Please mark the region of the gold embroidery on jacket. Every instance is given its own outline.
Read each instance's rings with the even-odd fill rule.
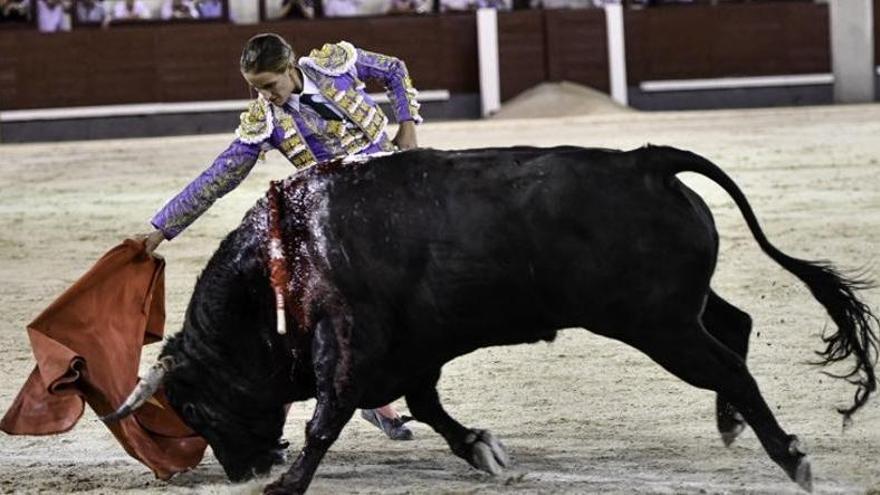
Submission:
[[[247,111],[240,114],[240,124],[235,133],[236,137],[244,143],[253,144],[263,141],[270,136],[273,129],[272,114],[266,101],[262,98],[257,98],[249,103]]]
[[[275,113],[278,121],[278,125],[284,130],[284,135],[282,140],[279,144],[279,149],[297,169],[301,169],[316,163],[317,161],[298,129],[292,116],[282,108],[278,108]]]
[[[295,124],[292,116],[287,112],[282,110],[278,116],[278,124],[284,132],[284,137],[286,138],[297,132]]]
[[[303,64],[326,75],[337,76],[351,69],[357,58],[357,52],[353,45],[344,41],[334,44],[330,43],[323,45],[321,49],[312,50],[308,57],[304,57],[299,61]]]
[[[352,87],[343,91],[336,88],[332,80],[315,77],[320,80],[319,89],[326,100],[335,102],[338,109],[342,112],[363,131],[370,143],[376,142],[383,133],[387,124],[387,118],[378,106],[374,103],[370,104],[361,92]]]

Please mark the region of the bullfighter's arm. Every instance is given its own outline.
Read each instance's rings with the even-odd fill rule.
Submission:
[[[417,91],[413,86],[404,62],[394,57],[360,49],[356,49],[357,56],[355,67],[358,78],[362,80],[376,80],[383,84],[391,103],[397,122],[412,121],[419,124],[422,120],[419,114],[419,104],[416,99]]]
[[[161,231],[166,239],[171,240],[186,228],[218,199],[238,186],[248,174],[255,164],[260,154],[261,146],[255,143],[245,143],[237,138],[210,166],[180,192],[165,204],[154,216],[151,221],[152,225]]]

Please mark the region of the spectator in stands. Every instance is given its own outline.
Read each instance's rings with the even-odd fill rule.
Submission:
[[[199,13],[193,0],[165,0],[162,5],[160,11],[160,17],[164,20],[195,19],[199,18]]]
[[[323,0],[325,17],[352,17],[362,15],[361,0]]]
[[[440,12],[459,11],[467,11],[472,9],[473,0],[440,0]]]
[[[323,0],[324,14],[325,17],[348,17],[378,15],[383,15],[389,12],[391,8],[391,0]]]
[[[475,10],[481,8],[494,8],[498,10],[511,10],[512,4],[512,0],[440,0],[440,8],[441,12],[458,11],[466,11]]]
[[[25,22],[30,20],[30,4],[29,0],[0,0],[0,22]]]
[[[197,0],[196,6],[200,19],[218,19],[223,17],[223,3],[219,0]]]
[[[596,0],[531,0],[530,5],[531,8],[558,9],[568,9],[589,8],[599,6]]]
[[[298,18],[313,19],[315,16],[315,10],[313,0],[282,0],[279,18]]]
[[[150,11],[142,0],[120,0],[115,4],[112,17],[114,21],[125,20],[139,20],[148,19],[152,16]]]
[[[104,0],[77,0],[75,8],[76,12],[76,19],[78,23],[85,24],[99,24],[106,28],[110,21],[110,16],[105,5]]]
[[[430,13],[432,8],[433,0],[391,0],[391,5],[388,14],[421,14]]]
[[[404,63],[396,58],[359,49],[346,42],[328,44],[304,57],[296,58],[290,45],[277,34],[262,34],[249,39],[240,58],[241,75],[259,95],[240,116],[240,124],[230,145],[208,168],[161,208],[151,220],[154,231],[138,238],[144,239],[147,252],[151,254],[162,241],[174,238],[206,211],[215,201],[238,186],[250,172],[263,152],[275,148],[297,169],[302,170],[318,163],[355,155],[364,155],[417,148],[416,123],[421,121],[416,94]],[[362,411],[362,417],[379,428],[394,441],[412,439],[412,433],[391,405]],[[387,116],[365,90],[365,82],[371,80],[384,85],[398,124],[397,133],[392,140],[386,133]]]
[[[671,5],[680,4],[691,4],[698,3],[693,0],[631,0],[631,6],[635,8],[642,6],[646,7],[653,6]],[[716,5],[723,2],[717,0],[702,1],[701,3]]]
[[[47,33],[71,30],[69,15],[71,6],[68,0],[37,0],[37,11],[38,31]]]
[[[476,8],[493,8],[499,10],[511,10],[510,0],[476,0],[475,3]]]

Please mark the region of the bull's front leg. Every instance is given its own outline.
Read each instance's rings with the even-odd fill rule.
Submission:
[[[439,370],[420,387],[406,395],[406,401],[411,413],[415,419],[429,425],[439,434],[444,437],[454,454],[462,458],[475,468],[496,475],[500,474],[503,468],[509,465],[510,461],[503,444],[487,430],[466,428],[449,415],[442,406],[435,387],[440,375]]]
[[[316,325],[313,342],[313,364],[316,376],[316,388],[317,404],[311,420],[307,423],[305,444],[293,464],[285,474],[264,489],[264,493],[273,495],[288,494],[300,494],[306,491],[320,462],[356,409],[356,400],[355,389],[349,379],[347,337],[349,329],[344,318],[324,318]]]

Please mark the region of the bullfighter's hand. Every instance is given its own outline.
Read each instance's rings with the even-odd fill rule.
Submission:
[[[405,150],[417,148],[416,127],[414,122],[410,120],[399,123],[397,134],[396,134],[392,141],[400,150]]]
[[[161,230],[157,229],[148,234],[140,234],[133,237],[137,242],[144,242],[145,246],[145,253],[151,257],[161,242],[165,240],[164,234]]]

